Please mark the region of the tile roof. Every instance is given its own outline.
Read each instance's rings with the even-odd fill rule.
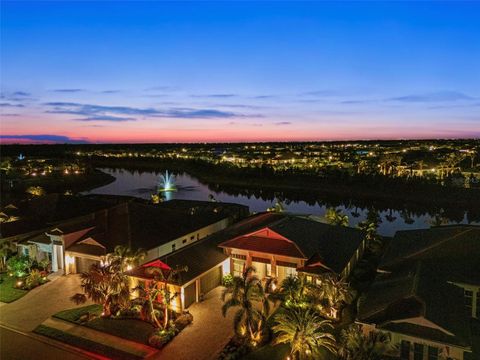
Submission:
[[[267,227],[265,227],[252,233],[239,236],[235,238],[222,243],[219,245],[220,247],[240,249],[279,255],[303,259],[306,259],[306,257],[295,243]]]
[[[228,257],[219,245],[233,239],[267,228],[272,229],[279,235],[293,241],[304,252],[299,243],[303,245],[312,255],[316,254],[316,250],[325,250],[322,254],[322,260],[336,271],[346,264],[360,244],[363,239],[363,233],[355,229],[342,228],[320,223],[316,221],[284,213],[260,213],[249,217],[223,230],[213,234],[206,238],[160,258],[163,262],[172,267],[188,265],[189,270],[180,276],[179,285],[185,284],[219,264]],[[326,250],[329,243],[333,250]],[[338,255],[340,259],[334,259]],[[300,232],[299,236],[295,231]],[[313,245],[308,243],[313,241]]]
[[[295,242],[308,259],[317,254],[324,265],[330,269],[337,273],[341,273],[361,244],[364,239],[364,234],[361,230],[354,228],[330,225],[304,217],[298,216],[287,216],[281,221],[271,226],[273,230]]]
[[[278,214],[265,213],[257,215],[251,216],[221,231],[215,233],[203,239],[160,258],[161,261],[173,268],[180,266],[188,266],[188,271],[180,274],[178,281],[178,285],[183,285],[196,278],[222,262],[228,257],[218,245],[223,242],[234,237],[257,230],[279,219]]]
[[[309,259],[316,255],[317,262],[321,261],[324,267],[329,269],[337,273],[341,273],[361,244],[364,238],[364,234],[361,230],[353,228],[329,225],[304,216],[299,216],[288,214],[276,214],[274,221],[267,227],[275,233],[293,242],[296,246],[292,246],[280,241],[270,241],[265,237],[253,237],[252,234],[234,239],[221,245],[227,247],[232,247],[275,254]]]
[[[97,256],[97,257],[106,255],[106,249],[100,246],[83,243],[76,243],[69,247],[66,251],[95,256]]]
[[[470,332],[467,315],[464,306],[463,289],[448,283],[436,274],[437,269],[434,263],[417,261],[392,274],[385,273],[379,274],[364,298],[359,304],[358,319],[363,322],[377,324],[377,327],[386,329],[394,327],[398,330],[402,328],[406,328],[419,330],[417,325],[413,326],[410,321],[401,321],[413,318],[422,317],[453,334],[449,335],[427,326],[422,326],[425,338],[435,341],[451,343],[464,346],[470,344]]]
[[[453,225],[445,226],[433,227],[429,229],[398,231],[390,242],[380,264],[380,269],[391,269],[397,266],[401,266],[401,262],[426,259],[444,259],[448,261],[455,261],[470,257],[474,254],[478,254],[480,259],[480,226],[468,225]]]

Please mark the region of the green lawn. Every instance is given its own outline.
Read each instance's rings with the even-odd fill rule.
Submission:
[[[90,312],[90,313],[100,315],[102,311],[102,306],[97,304],[93,304],[95,305],[90,305],[82,307],[72,309],[64,310],[52,316],[66,321],[77,323],[80,323],[79,320],[80,317]]]
[[[0,284],[0,302],[9,303],[14,301],[24,296],[29,290],[25,290],[17,289],[13,287],[15,283],[16,279],[7,275],[8,274],[2,274],[1,276],[3,280]]]
[[[123,360],[136,360],[143,359],[142,357],[131,354],[90,340],[75,336],[57,329],[42,325],[40,325],[33,331],[36,333],[59,341],[79,348],[105,356],[109,358]]]
[[[148,344],[148,339],[149,337],[155,329],[151,324],[140,320],[132,319],[123,319],[103,318],[99,317],[86,323],[82,323],[78,320],[81,316],[89,312],[99,315],[103,308],[99,305],[91,305],[62,311],[54,315],[54,317],[67,321],[77,323],[87,327],[113,335],[129,340],[149,345]]]

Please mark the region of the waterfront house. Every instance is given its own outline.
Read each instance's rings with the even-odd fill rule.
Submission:
[[[163,256],[158,259],[161,263],[173,268],[185,266],[189,269],[171,284],[179,295],[174,306],[177,310],[182,310],[205,297],[209,292],[221,284],[223,275],[240,275],[247,265],[256,268],[256,274],[262,281],[272,277],[278,284],[288,276],[303,273],[311,282],[325,274],[338,277],[347,277],[362,254],[365,246],[363,232],[357,229],[328,225],[308,216],[299,216],[282,213],[261,213],[249,217],[196,243],[174,252]],[[140,281],[152,280],[153,276],[145,273],[140,267],[130,273],[133,287]]]
[[[62,271],[66,274],[83,272],[88,270],[92,263],[99,263],[104,255],[113,251],[116,245],[126,245],[134,249],[142,248],[147,251],[146,262],[172,252],[225,228],[237,220],[248,215],[248,207],[242,205],[182,200],[174,200],[157,205],[153,205],[134,200],[130,200],[77,218],[67,220],[24,237],[17,244],[19,252],[29,256],[39,261],[45,258],[50,260],[53,271]]]

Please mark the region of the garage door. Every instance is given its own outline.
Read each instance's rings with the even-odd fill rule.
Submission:
[[[196,301],[196,282],[194,281],[193,283],[188,286],[184,289],[184,307],[187,308],[193,303]]]
[[[77,273],[88,272],[92,264],[98,263],[98,261],[90,259],[80,257],[76,257],[76,271]]]
[[[200,293],[206,294],[213,289],[220,285],[221,285],[222,273],[222,267],[220,266],[205,274],[200,280]]]

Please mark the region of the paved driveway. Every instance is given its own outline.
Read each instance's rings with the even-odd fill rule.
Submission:
[[[220,298],[222,287],[218,287],[207,294],[206,299],[200,303],[195,303],[188,308],[194,318],[192,324],[187,327],[177,336],[163,349],[153,357],[153,359],[170,360],[205,360],[216,359],[219,353],[228,342],[233,335],[233,315],[236,309],[230,309],[225,319],[222,315],[221,310],[222,302]]]
[[[48,283],[34,289],[18,300],[11,303],[0,306],[0,322],[22,331],[31,331],[52,315],[62,310],[75,307],[77,306],[69,299],[74,294],[80,291],[80,279],[78,275],[67,275],[58,277]]]

